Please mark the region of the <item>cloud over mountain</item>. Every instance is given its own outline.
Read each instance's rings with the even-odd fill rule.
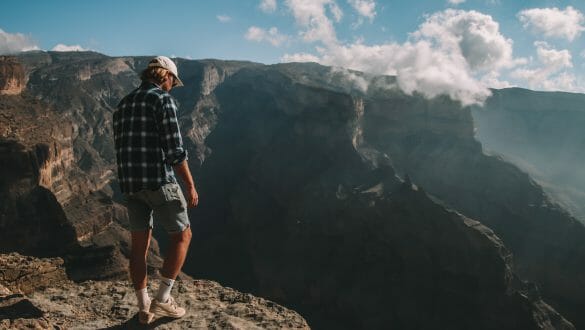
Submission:
[[[0,28],[0,54],[11,54],[20,52],[25,51],[35,50],[39,50],[39,48],[32,38],[21,33],[9,33],[4,31]]]
[[[531,68],[520,68],[512,72],[513,77],[527,81],[530,88],[535,89],[550,91],[568,90],[573,91],[585,91],[577,85],[577,79],[573,73],[567,69],[573,68],[572,57],[568,50],[558,50],[553,48],[546,42],[539,41],[534,43],[537,51],[538,63]]]
[[[439,12],[427,17],[426,21],[412,34],[410,40],[404,43],[390,43],[374,45],[366,45],[361,42],[345,44],[335,39],[335,31],[328,30],[333,24],[327,17],[323,2],[320,8],[313,8],[310,14],[306,13],[301,14],[297,7],[292,7],[298,25],[305,29],[301,34],[316,29],[312,22],[320,20],[321,33],[310,33],[315,36],[321,36],[319,40],[325,46],[316,48],[318,55],[306,54],[288,54],[283,57],[282,61],[301,60],[306,59],[312,61],[316,59],[323,64],[343,67],[380,74],[397,75],[400,87],[407,93],[419,92],[430,97],[447,94],[465,104],[480,103],[491,94],[483,81],[490,81],[504,85],[508,83],[498,81],[500,70],[514,67],[523,62],[513,58],[512,51],[513,42],[502,35],[499,30],[499,24],[489,16],[475,11],[447,10]]]
[[[89,49],[86,49],[79,45],[72,45],[58,44],[51,49],[53,51],[63,52],[76,51],[86,51]]]

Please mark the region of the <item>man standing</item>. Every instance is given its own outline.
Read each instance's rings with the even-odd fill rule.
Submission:
[[[166,56],[158,56],[151,60],[141,75],[142,84],[119,102],[113,117],[114,135],[119,183],[126,200],[132,240],[130,264],[130,274],[137,297],[139,308],[139,322],[146,324],[150,323],[155,315],[179,318],[185,314],[185,309],[178,306],[170,293],[176,278],[184,263],[191,238],[191,232],[187,209],[198,205],[198,195],[187,162],[187,153],[183,145],[177,118],[177,108],[175,100],[168,92],[175,86],[183,86],[173,61]],[[152,235],[153,217],[155,221],[164,227],[170,236],[170,246],[160,273],[162,278],[156,295],[152,301],[148,295],[146,257]],[[185,186],[186,200],[177,182],[174,171],[180,176]]]

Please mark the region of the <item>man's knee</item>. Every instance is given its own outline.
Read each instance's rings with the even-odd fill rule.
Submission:
[[[186,228],[188,229],[185,229],[183,233],[184,233],[185,239],[186,241],[190,242],[192,237],[192,232],[190,227]]]
[[[185,244],[189,244],[191,240],[192,236],[191,228],[189,227],[186,228],[186,229],[181,232],[173,234],[173,239],[178,243]]]

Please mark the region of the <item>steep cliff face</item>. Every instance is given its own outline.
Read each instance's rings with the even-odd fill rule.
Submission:
[[[585,94],[535,92],[517,88],[493,91],[493,96],[488,99],[483,107],[473,107],[472,111],[477,127],[477,138],[487,151],[501,156],[513,163],[534,177],[552,197],[583,222],[585,218],[585,170],[582,165],[585,161],[585,136],[582,131],[585,124]]]
[[[23,252],[44,251],[46,247],[52,246],[54,250],[62,251],[75,241],[75,232],[67,223],[66,217],[58,199],[66,200],[70,193],[56,195],[51,192],[51,188],[60,188],[66,167],[71,165],[70,159],[57,157],[70,155],[71,143],[67,138],[66,126],[63,132],[49,110],[45,110],[31,99],[19,96],[11,96],[2,98],[2,127],[7,127],[1,138],[0,158],[3,172],[0,181],[0,193],[3,199],[1,218],[2,251],[11,251],[15,249]],[[53,238],[46,234],[52,232]],[[37,120],[38,116],[46,120]]]
[[[0,162],[2,169],[0,180],[0,252],[16,251],[39,256],[60,256],[64,258],[73,279],[90,279],[126,277],[130,242],[128,233],[120,226],[126,222],[126,215],[122,208],[111,200],[111,193],[100,189],[108,183],[109,178],[104,178],[100,181],[80,169],[74,154],[73,123],[57,114],[53,107],[29,95],[24,94],[16,96],[3,96],[0,100],[0,125],[3,129],[0,136]],[[156,243],[151,252],[150,263],[154,269],[161,264]]]
[[[387,157],[363,141],[364,99],[339,92],[301,84],[277,68],[241,69],[217,89],[215,95],[222,109],[213,130],[206,139],[206,144],[212,151],[202,165],[198,188],[206,200],[194,214],[195,239],[191,258],[186,270],[249,290],[294,307],[316,328],[373,328],[430,329],[438,326],[453,329],[573,328],[570,324],[529,291],[512,273],[511,257],[499,239],[488,229],[476,222],[449,211],[434,202],[424,193],[397,178]]]
[[[514,255],[516,268],[522,277],[538,283],[547,299],[580,327],[585,321],[579,311],[585,304],[585,283],[583,262],[585,258],[585,227],[557,205],[551,202],[540,187],[525,173],[498,158],[485,155],[480,144],[474,139],[472,118],[469,109],[459,109],[455,103],[445,99],[438,99],[428,103],[398,95],[388,95],[385,99],[374,99],[366,104],[366,117],[365,139],[377,148],[389,154],[397,170],[402,175],[408,175],[430,193],[464,214],[480,221],[494,230]],[[448,129],[438,130],[432,123],[438,122]]]
[[[39,65],[34,61],[37,57],[22,59],[31,70],[28,86],[30,93],[53,108],[55,114],[72,123],[72,135],[73,151],[76,165],[87,175],[94,184],[101,188],[114,178],[113,166],[115,155],[111,146],[113,143],[111,117],[113,109],[125,93],[137,85],[139,81],[133,68],[134,63],[133,59],[123,58],[112,59],[103,55],[89,52],[80,54],[60,53],[49,53],[50,59],[50,65]]]
[[[24,89],[26,85],[25,76],[24,70],[22,66],[15,58],[11,57],[4,56],[0,56],[0,95],[16,95],[21,93]]]
[[[234,61],[221,61],[213,60],[191,61],[178,60],[178,67],[181,73],[181,78],[185,86],[171,92],[180,101],[180,110],[179,115],[187,142],[191,144],[191,164],[195,165],[195,174],[211,151],[205,143],[206,137],[213,131],[222,107],[214,93],[215,89],[231,76],[243,68],[250,67],[259,67],[260,65],[255,63]]]

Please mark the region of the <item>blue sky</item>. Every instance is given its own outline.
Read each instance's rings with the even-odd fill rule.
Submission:
[[[484,97],[486,87],[520,86],[538,90],[557,90],[585,92],[585,0],[414,0],[406,1],[384,0],[238,0],[195,1],[163,0],[122,1],[43,1],[21,0],[4,3],[0,16],[0,54],[29,49],[90,49],[112,56],[161,54],[194,59],[207,58],[248,60],[270,64],[285,61],[311,61],[376,73],[399,75],[401,88],[408,92],[421,91],[431,96],[444,92],[470,103]]]

